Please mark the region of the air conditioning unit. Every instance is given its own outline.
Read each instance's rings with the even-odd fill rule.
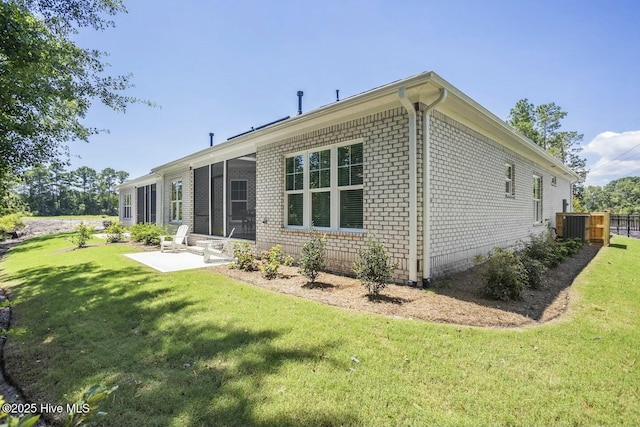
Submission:
[[[562,237],[566,239],[571,238],[579,238],[583,241],[587,242],[587,232],[589,225],[590,215],[588,214],[581,215],[577,214],[573,214],[571,215],[563,215],[563,235]]]

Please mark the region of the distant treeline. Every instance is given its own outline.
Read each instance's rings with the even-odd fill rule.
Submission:
[[[46,216],[57,215],[118,215],[118,199],[115,189],[116,185],[123,183],[129,176],[129,172],[117,171],[112,168],[106,168],[99,172],[91,168],[83,166],[71,171],[66,171],[62,165],[51,165],[34,167],[25,173],[21,182],[17,187],[17,195],[22,208],[36,215]]]
[[[584,191],[582,202],[585,211],[590,212],[603,211],[607,210],[613,213],[626,214],[640,214],[640,177],[627,177],[615,180],[610,182],[603,187],[595,186],[587,186]]]

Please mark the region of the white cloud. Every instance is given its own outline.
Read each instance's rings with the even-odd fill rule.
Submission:
[[[603,185],[612,180],[631,175],[640,175],[640,130],[620,133],[609,131],[603,132],[598,135],[584,147],[583,151],[587,156],[588,160],[593,160],[588,163],[588,168],[590,171],[587,177],[586,185]]]

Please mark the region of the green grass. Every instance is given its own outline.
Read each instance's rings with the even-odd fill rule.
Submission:
[[[109,413],[103,425],[117,426],[306,425],[640,425],[640,241],[616,237],[613,243],[627,246],[604,248],[576,280],[569,312],[559,321],[537,327],[513,330],[459,327],[361,314],[267,291],[201,269],[161,275],[122,256],[133,249],[124,245],[103,245],[74,251],[64,235],[35,238],[13,249],[0,264],[4,285],[19,302],[13,307],[14,334],[10,336],[5,349],[6,368],[32,401],[59,404],[75,400],[90,385],[120,386],[102,407]]]
[[[57,216],[26,216],[22,219],[28,221],[32,219],[63,219],[86,220],[118,220],[118,216],[96,215],[61,215]]]

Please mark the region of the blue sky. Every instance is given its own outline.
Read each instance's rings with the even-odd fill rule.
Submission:
[[[608,0],[502,1],[411,0],[385,1],[286,1],[124,0],[129,12],[115,17],[117,27],[101,32],[83,30],[76,40],[80,46],[108,51],[109,74],[132,73],[135,86],[128,94],[158,103],[158,109],[134,104],[122,115],[96,103],[84,121],[87,125],[111,130],[91,138],[90,143],[72,142],[72,168],[84,165],[100,170],[107,167],[128,171],[133,178],[148,173],[152,168],[209,146],[209,132],[215,132],[214,143],[225,141],[230,136],[297,112],[297,90],[304,90],[304,111],[333,102],[338,88],[342,98],[431,69],[502,119],[520,98],[527,98],[535,104],[554,102],[568,112],[562,128],[584,134],[583,148],[591,173],[586,183],[599,186],[619,177],[640,174],[640,2]]]

